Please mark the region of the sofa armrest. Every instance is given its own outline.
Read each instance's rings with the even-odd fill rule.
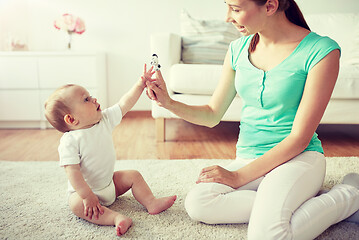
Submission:
[[[181,36],[177,34],[171,33],[156,33],[152,34],[150,39],[151,45],[151,54],[157,54],[159,59],[159,63],[161,66],[161,71],[164,79],[169,79],[169,73],[170,67],[174,64],[179,63],[181,59]]]

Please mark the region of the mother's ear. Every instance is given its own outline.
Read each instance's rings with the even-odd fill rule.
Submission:
[[[278,9],[279,5],[279,1],[277,0],[268,0],[266,4],[266,7],[267,15],[270,16],[276,13]]]
[[[64,119],[65,123],[71,126],[74,126],[78,124],[78,120],[74,118],[71,114],[66,114],[64,117]]]

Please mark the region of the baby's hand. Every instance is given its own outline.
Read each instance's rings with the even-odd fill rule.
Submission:
[[[93,215],[96,218],[94,219],[99,219],[99,214],[103,215],[104,211],[101,205],[97,196],[92,192],[84,199],[83,200],[84,212],[85,216],[88,216],[91,221]]]
[[[146,83],[147,81],[150,82],[155,80],[151,78],[155,72],[154,70],[153,72],[153,65],[147,72],[147,66],[145,63],[144,68],[144,72],[142,76],[141,77],[141,85],[144,87],[146,87]]]

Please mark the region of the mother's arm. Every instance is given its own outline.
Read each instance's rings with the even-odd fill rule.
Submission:
[[[278,166],[288,161],[305,150],[320,122],[330,98],[338,76],[339,68],[339,60],[340,54],[339,50],[334,50],[325,57],[314,67],[310,71],[307,77],[306,83],[301,101],[295,118],[293,124],[291,133],[284,140],[260,157],[244,167],[236,171],[230,172],[218,166],[214,166],[203,169],[197,182],[216,182],[225,184],[235,188],[242,186],[264,175]]]
[[[152,82],[148,80],[147,84],[149,97],[157,102],[158,105],[167,109],[187,121],[198,125],[202,125],[212,127],[218,124],[236,95],[236,91],[234,85],[234,81],[235,71],[231,68],[230,59],[230,53],[227,52],[224,62],[220,81],[208,104],[207,105],[197,106],[188,105],[174,100],[169,97],[166,86],[160,71],[157,71],[156,81]],[[156,94],[152,95],[152,90]]]

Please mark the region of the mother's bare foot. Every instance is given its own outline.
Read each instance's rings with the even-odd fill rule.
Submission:
[[[132,219],[120,214],[117,216],[116,216],[115,220],[116,232],[117,236],[120,236],[127,232],[127,231],[132,224]]]
[[[159,198],[155,198],[150,204],[147,208],[148,212],[153,215],[161,212],[164,211],[169,208],[173,205],[177,197],[176,195],[167,197]]]

